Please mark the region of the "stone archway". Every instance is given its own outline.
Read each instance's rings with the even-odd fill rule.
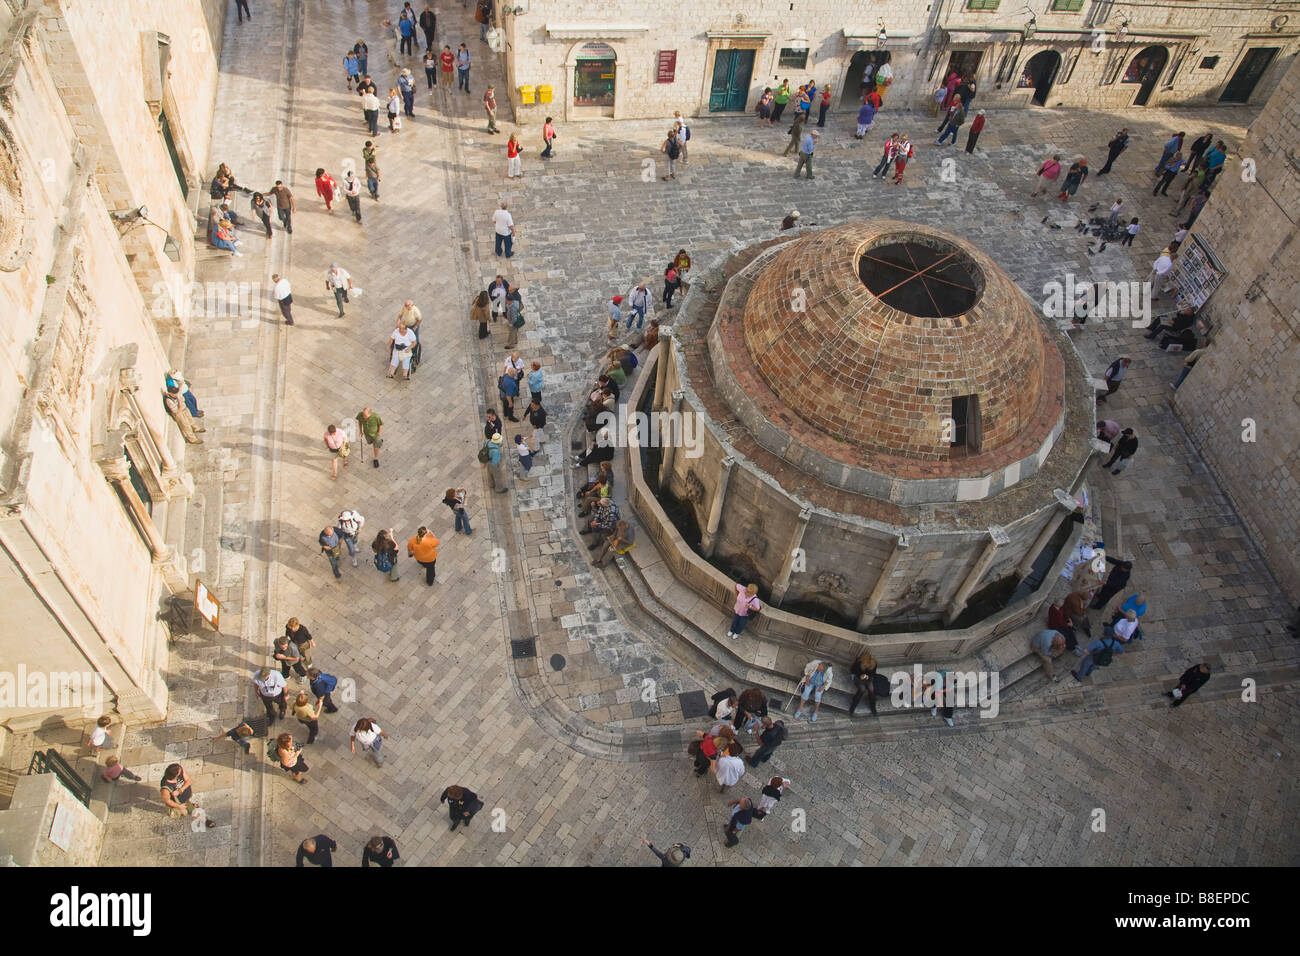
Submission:
[[[1124,72],[1121,83],[1128,84],[1141,84],[1133,103],[1136,107],[1146,105],[1153,90],[1168,61],[1168,50],[1163,46],[1152,46],[1144,49],[1135,55]]]
[[[1023,72],[1017,84],[1017,88],[1032,88],[1034,92],[1031,100],[1034,105],[1045,106],[1050,92],[1062,63],[1062,56],[1054,50],[1044,50],[1034,55],[1026,64]]]

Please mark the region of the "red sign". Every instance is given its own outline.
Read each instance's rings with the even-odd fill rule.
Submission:
[[[656,83],[673,83],[675,75],[676,50],[658,51],[657,60],[657,70]]]

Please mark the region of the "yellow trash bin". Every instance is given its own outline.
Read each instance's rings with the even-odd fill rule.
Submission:
[[[539,102],[544,104],[552,102],[553,92],[553,87],[550,85],[539,85],[537,88]]]
[[[524,85],[519,88],[521,104],[533,104],[535,101],[536,88],[531,85]]]

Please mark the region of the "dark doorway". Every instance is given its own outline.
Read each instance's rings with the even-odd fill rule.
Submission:
[[[1017,84],[1017,88],[1031,88],[1035,91],[1031,101],[1036,105],[1044,106],[1062,62],[1062,58],[1057,52],[1048,50],[1037,53],[1028,61]]]
[[[1132,105],[1145,106],[1168,60],[1168,51],[1163,46],[1152,46],[1144,49],[1133,58],[1124,74],[1121,82],[1127,84],[1133,83],[1140,84],[1140,89]]]
[[[1278,48],[1252,48],[1246,55],[1229,81],[1219,100],[1222,103],[1244,104],[1248,102],[1258,82],[1278,52]]]
[[[874,87],[876,72],[880,66],[890,61],[890,51],[875,50],[873,51],[859,51],[852,56],[845,79],[841,97],[841,106],[854,107],[860,105],[869,88]]]
[[[982,58],[982,51],[955,51],[951,54],[948,68],[938,80],[936,86],[942,84],[953,71],[957,72],[959,78],[975,78]]]
[[[746,109],[755,54],[755,50],[717,50],[715,58],[709,105],[710,112],[742,112]]]

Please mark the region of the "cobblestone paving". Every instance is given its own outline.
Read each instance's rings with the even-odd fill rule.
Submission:
[[[1241,109],[1126,115],[1135,142],[1110,181],[1086,183],[1073,207],[1021,198],[1043,153],[1099,152],[1121,117],[1087,111],[992,113],[975,157],[934,149],[930,117],[884,114],[865,145],[852,140],[848,115],[833,114],[817,158],[816,182],[793,182],[782,135],[734,118],[694,122],[690,161],[674,184],[640,178],[668,123],[561,125],[556,159],[537,160],[540,115],[523,116],[525,179],[504,181],[504,134],[487,136],[479,102],[485,81],[502,82],[467,12],[452,4],[440,19],[440,41],[474,49],[473,94],[417,92],[415,120],[378,140],[382,200],[364,198],[361,226],[339,205],[328,215],[312,189],[313,169],[359,162],[365,128],[337,68],[346,37],[366,36],[381,94],[392,81],[377,30],[381,3],[312,7],[287,72],[297,82],[289,118],[277,57],[299,22],[291,7],[265,2],[253,29],[229,27],[214,150],[246,181],[287,180],[299,201],[293,240],[248,237],[245,260],[204,262],[201,277],[263,281],[288,257],[298,325],[286,331],[264,298],[245,317],[196,324],[188,372],[208,412],[209,442],[187,464],[203,477],[219,592],[229,612],[223,634],[178,641],[171,666],[173,706],[167,725],[127,736],[125,763],[148,769],[148,784],[114,793],[104,864],[290,864],[300,839],[324,831],[341,843],[340,863],[356,861],[370,834],[393,834],[407,864],[654,864],[638,838],[691,844],[694,864],[1100,863],[1295,864],[1296,759],[1287,746],[1298,725],[1294,643],[1282,631],[1283,601],[1229,508],[1187,446],[1165,399],[1178,359],[1150,349],[1128,327],[1086,331],[1078,346],[1095,372],[1123,349],[1136,360],[1109,413],[1140,430],[1140,458],[1118,482],[1128,546],[1138,553],[1135,580],[1152,598],[1149,646],[1093,676],[1117,690],[1111,710],[1070,720],[977,721],[882,742],[783,747],[766,767],[795,781],[776,816],[746,831],[738,849],[721,847],[728,795],[690,774],[687,760],[610,760],[574,749],[572,714],[606,731],[682,723],[674,692],[715,686],[713,674],[628,610],[575,546],[560,447],[503,496],[490,495],[473,455],[504,350],[477,345],[465,316],[469,295],[498,272],[487,218],[500,197],[509,200],[521,237],[505,275],[522,285],[529,320],[520,351],[546,364],[546,403],[556,427],[571,418],[605,342],[605,302],[688,247],[699,271],[774,229],[794,206],[806,224],[888,215],[946,228],[982,246],[1031,294],[1069,270],[1099,278],[1143,278],[1172,221],[1141,189],[1169,123],[1239,133],[1251,115]],[[289,615],[312,628],[319,666],[356,686],[308,751],[309,779],[299,786],[263,758],[208,739],[257,707],[247,680]],[[401,581],[392,584],[362,556],[336,583],[315,545],[316,532],[346,506],[368,517],[363,543],[385,526],[402,542],[423,522],[442,539],[437,585],[426,589],[417,566],[403,556]],[[1236,684],[1211,682],[1186,708],[1167,710],[1155,685],[1204,655],[1219,667],[1260,665],[1280,672],[1254,704],[1238,703]],[[1095,258],[1070,226],[1074,211],[1121,194],[1149,226],[1131,252],[1113,247]],[[347,422],[367,403],[385,419],[380,469],[356,446],[350,467],[333,483],[320,437],[326,422]],[[182,759],[218,828],[199,833],[161,813],[155,782],[169,760]],[[385,339],[406,297],[423,309],[424,363],[409,384],[385,378]],[[897,127],[914,137],[919,155],[899,188],[870,179],[880,140]],[[485,812],[467,833],[447,834],[437,794],[456,781],[479,792],[503,829]],[[374,717],[391,735],[383,768],[347,751],[348,728],[361,715]],[[321,281],[328,262],[339,262],[365,291],[339,319]],[[475,536],[454,536],[442,490],[468,486]],[[538,667],[512,666],[509,639],[537,636]],[[643,707],[635,687],[652,673],[661,699]],[[756,797],[761,773],[751,770],[735,791]],[[957,183],[942,183],[940,159],[956,159]],[[1090,830],[1094,808],[1106,810],[1106,832]],[[558,674],[545,661],[557,651],[568,661]]]

